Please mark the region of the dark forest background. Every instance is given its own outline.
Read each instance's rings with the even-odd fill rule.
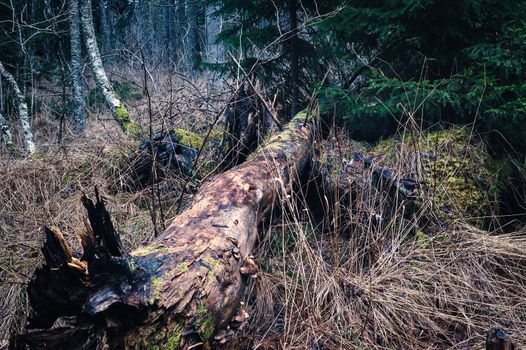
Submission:
[[[325,106],[336,110],[338,122],[352,125],[352,138],[373,142],[394,133],[405,118],[411,117],[426,128],[440,122],[459,124],[474,123],[477,129],[496,142],[520,153],[525,151],[525,108],[526,41],[525,2],[518,0],[456,0],[328,1],[295,0],[277,1],[257,0],[187,1],[95,0],[92,5],[96,35],[106,68],[140,65],[142,56],[149,67],[172,69],[185,76],[194,78],[210,71],[217,72],[215,81],[237,77],[241,74],[250,74],[262,87],[266,96],[277,96],[280,112],[287,118],[306,106],[314,92]],[[0,5],[0,59],[26,92],[44,79],[69,89],[71,77],[69,68],[68,5],[66,1],[46,0],[4,1]],[[2,90],[2,112],[15,123],[7,88]],[[32,101],[30,114],[38,114],[38,104]],[[239,63],[245,73],[240,73]]]

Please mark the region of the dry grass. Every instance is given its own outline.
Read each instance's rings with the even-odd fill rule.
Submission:
[[[42,106],[34,122],[39,153],[29,158],[18,160],[10,159],[4,149],[0,150],[0,348],[6,344],[11,333],[23,331],[29,308],[26,291],[26,285],[32,272],[42,261],[40,250],[44,237],[42,229],[43,225],[54,225],[59,227],[73,247],[80,247],[75,231],[83,226],[84,210],[79,199],[83,193],[92,194],[95,186],[99,189],[106,201],[125,244],[132,249],[153,239],[154,231],[151,217],[152,197],[151,188],[129,190],[128,186],[135,175],[132,165],[139,153],[137,143],[126,140],[103,105],[97,104],[88,106],[88,125],[85,133],[81,136],[73,134],[71,122],[67,122],[62,144],[57,143],[59,124],[49,107],[60,103],[45,96],[51,87],[47,87],[36,94]],[[156,82],[156,93],[151,84],[153,130],[160,130],[175,126],[204,133],[211,123],[213,115],[218,112],[217,105],[222,102],[215,91],[209,91],[205,80],[189,81],[174,77],[170,82],[163,72],[153,72]],[[159,186],[164,223],[168,224],[175,214],[181,190],[187,181],[177,171],[165,169],[166,176]],[[149,115],[145,96],[127,103],[134,116],[148,129]],[[136,78],[129,72],[113,72],[114,78],[121,81],[123,76],[141,87],[140,73]],[[155,198],[157,223],[161,230],[159,203]],[[20,144],[20,130],[13,124],[15,139]],[[210,154],[205,154],[200,164],[210,161]]]
[[[419,194],[419,205],[415,206],[392,190],[382,189],[373,182],[373,169],[350,163],[354,146],[339,136],[325,143],[319,159],[329,158],[311,184],[316,189],[297,193],[283,200],[282,209],[275,213],[274,224],[265,229],[255,258],[265,272],[252,285],[245,301],[252,321],[230,348],[238,348],[247,343],[254,349],[459,349],[484,348],[485,333],[492,327],[497,326],[505,330],[519,347],[526,345],[526,283],[526,237],[523,232],[495,235],[467,224],[464,217],[449,217],[448,225],[423,225],[437,219],[437,213],[426,191]],[[414,160],[415,152],[406,141],[404,150],[396,157],[401,163],[392,165],[401,173],[419,173],[422,162]],[[451,145],[445,141],[441,147],[446,149]],[[318,214],[326,213],[321,221]]]

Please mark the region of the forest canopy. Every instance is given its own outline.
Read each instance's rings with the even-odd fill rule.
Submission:
[[[138,2],[119,0],[101,0],[94,3],[96,31],[102,51],[121,50],[122,54],[110,59],[114,64],[119,60],[138,59],[129,56],[133,48],[143,50],[146,57],[154,65],[160,62],[183,62],[193,69],[216,69],[232,77],[239,75],[238,64],[264,86],[269,95],[278,94],[283,113],[292,115],[307,104],[311,93],[316,90],[327,105],[338,109],[338,118],[353,125],[353,137],[371,142],[395,133],[399,122],[411,116],[427,127],[439,121],[457,124],[475,123],[479,130],[503,144],[510,143],[517,151],[524,152],[524,116],[525,66],[524,59],[526,27],[524,2],[519,0],[496,1],[492,0],[429,1],[411,0],[385,1],[281,1],[195,0],[184,7],[168,1]],[[1,62],[16,73],[23,84],[30,84],[31,80],[56,76],[69,44],[66,2],[56,1],[34,2],[28,6],[15,2],[15,26],[9,2],[2,5]]]

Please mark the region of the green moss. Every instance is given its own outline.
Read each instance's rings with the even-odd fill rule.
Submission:
[[[5,145],[10,155],[15,158],[19,158],[21,155],[21,153],[16,145],[9,139],[4,141],[5,143]]]
[[[144,256],[155,253],[167,253],[169,250],[165,245],[161,244],[157,244],[153,245],[149,245],[138,249],[132,252],[132,255],[137,256]]]
[[[179,138],[179,144],[188,147],[198,150],[202,147],[203,143],[203,139],[198,135],[197,134],[190,131],[178,128],[172,129],[172,133],[176,134]]]
[[[161,279],[157,278],[153,278],[151,281],[151,290],[149,302],[152,304],[161,297],[161,289],[163,284]]]
[[[429,243],[429,240],[427,236],[423,231],[419,230],[415,233],[415,238],[418,245],[422,249],[427,247]]]
[[[169,334],[168,339],[166,343],[165,349],[168,350],[175,350],[179,348],[181,342],[182,336],[182,330],[183,330],[182,326],[176,323],[175,323],[174,327],[171,328]]]
[[[182,262],[176,266],[176,269],[177,273],[184,273],[188,271],[189,267],[188,262]]]
[[[210,257],[206,257],[203,261],[207,266],[200,265],[201,268],[206,269],[206,275],[209,282],[211,282],[214,280],[214,276],[218,273],[218,271],[221,267],[219,261],[209,256]]]
[[[472,218],[488,215],[491,206],[487,198],[488,193],[498,191],[496,184],[491,181],[494,172],[490,169],[491,159],[481,144],[474,145],[468,142],[471,138],[467,130],[455,128],[422,134],[416,142],[409,140],[399,141],[391,139],[381,141],[371,151],[378,164],[384,164],[396,169],[399,161],[407,162],[409,154],[415,154],[419,157],[421,177],[421,191],[420,195],[424,202],[432,204],[432,210],[438,215],[456,217],[460,216]],[[403,164],[406,169],[406,173],[414,172],[414,165]],[[405,152],[405,156],[400,155]],[[415,148],[416,152],[411,149]]]
[[[213,336],[216,324],[215,319],[211,316],[210,316],[208,311],[204,304],[200,303],[197,306],[196,313],[198,320],[196,323],[196,327],[201,339],[205,342]]]
[[[215,126],[210,133],[209,140],[213,142],[219,142],[222,140],[224,131],[222,127]]]
[[[121,105],[116,108],[114,112],[114,117],[119,125],[120,125],[122,130],[124,131],[126,135],[132,136],[134,137],[139,135],[142,131],[139,125],[134,122],[131,118],[125,106],[121,104]]]
[[[296,136],[296,126],[304,123],[308,116],[306,111],[302,111],[297,113],[295,117],[290,120],[285,129],[281,132],[270,137],[262,143],[262,145],[257,148],[255,152],[250,155],[247,160],[251,159],[256,155],[263,150],[268,151],[274,150],[278,150],[283,148],[283,144],[293,140],[293,137]]]
[[[427,153],[436,152],[435,157],[424,158],[423,165],[424,175],[424,185],[429,190],[430,198],[436,207],[443,211],[450,212],[454,214],[463,213],[474,216],[482,214],[484,202],[484,193],[477,182],[481,174],[481,169],[487,168],[487,157],[484,153],[481,159],[480,150],[476,150],[470,145],[465,143],[469,136],[461,129],[452,129],[428,134],[423,148]]]

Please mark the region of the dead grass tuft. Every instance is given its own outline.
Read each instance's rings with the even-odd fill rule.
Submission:
[[[253,282],[245,302],[251,315],[250,325],[230,348],[235,348],[248,343],[252,349],[452,349],[483,348],[486,332],[496,325],[505,330],[519,347],[526,344],[526,305],[526,249],[524,232],[496,235],[467,224],[467,217],[449,215],[447,219],[437,220],[437,207],[424,189],[410,201],[394,186],[400,182],[388,184],[375,180],[375,166],[367,167],[353,158],[351,151],[367,151],[337,135],[321,145],[321,154],[317,158],[320,166],[307,191],[298,191],[290,198],[283,200],[282,209],[274,214],[273,224],[266,229],[257,251],[256,260],[263,270],[260,279]],[[400,174],[424,174],[426,165],[416,158],[407,140],[392,151],[404,149],[389,166]],[[448,148],[450,157],[456,151],[449,142],[442,142],[443,148],[437,151],[443,156]],[[441,178],[436,183],[437,188],[447,188]]]

